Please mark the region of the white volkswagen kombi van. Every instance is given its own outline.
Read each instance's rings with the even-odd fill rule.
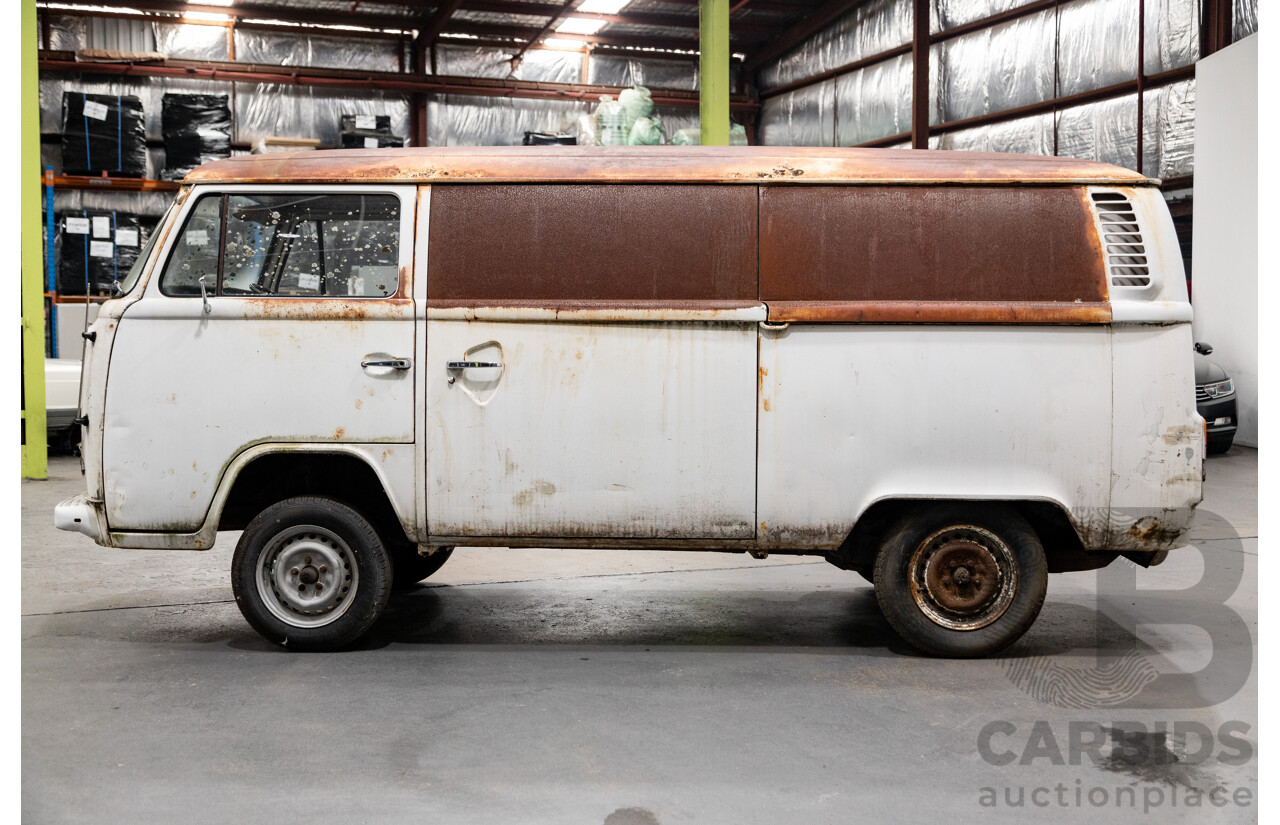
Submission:
[[[872,581],[887,619],[908,642],[936,656],[982,655],[1015,642],[1039,614],[1050,572],[1099,568],[1122,556],[1148,566],[1177,544],[1201,495],[1203,422],[1195,413],[1190,309],[1176,236],[1156,182],[1110,165],[1048,157],[854,149],[552,147],[335,151],[234,157],[193,171],[129,276],[89,330],[81,403],[87,492],[56,507],[55,523],[112,548],[210,549],[220,531],[243,530],[230,573],[246,620],[266,638],[296,649],[334,649],[355,640],[380,616],[394,584],[417,582],[439,569],[455,546],[641,548],[819,555]]]

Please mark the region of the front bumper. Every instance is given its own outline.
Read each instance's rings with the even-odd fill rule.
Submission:
[[[98,503],[91,500],[87,494],[81,494],[55,505],[54,516],[54,526],[59,530],[82,533],[102,545],[107,535]]]
[[[1211,440],[1217,441],[1234,434],[1237,428],[1237,409],[1236,396],[1233,394],[1223,398],[1198,402],[1197,411],[1207,422],[1207,430]],[[1214,423],[1220,419],[1228,419],[1221,424]]]

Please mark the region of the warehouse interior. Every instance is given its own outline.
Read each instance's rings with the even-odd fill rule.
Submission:
[[[1127,791],[1171,820],[1256,821],[1258,678],[1258,62],[1259,0],[23,0],[23,49],[23,430],[21,518],[22,817],[35,822],[277,822],[284,811],[357,822],[760,822],[914,821],[923,798],[956,822],[1044,822],[1107,815]],[[247,628],[231,584],[239,526],[199,553],[109,548],[53,525],[54,508],[85,491],[85,465],[72,437],[84,334],[196,166],[230,156],[404,147],[523,146],[531,153],[566,144],[602,147],[777,146],[1020,153],[1104,161],[1158,179],[1176,231],[1194,310],[1192,332],[1233,379],[1239,406],[1234,448],[1204,460],[1203,497],[1185,545],[1162,564],[1055,573],[1043,613],[1025,640],[997,657],[945,660],[919,655],[894,634],[866,576],[811,555],[600,551],[585,540],[564,549],[459,546],[439,574],[392,594],[385,617],[352,648],[319,656],[275,647]],[[1125,725],[1149,728],[1153,762],[1048,759],[1044,747],[1091,725],[1120,747]],[[1046,674],[1105,687],[1160,678],[1142,704],[1081,705],[1033,694],[1025,681]],[[1222,759],[1229,738],[1218,735],[1216,756],[1192,763],[1179,729],[1233,727],[1246,759]],[[982,803],[989,786],[1047,792],[1043,806]],[[1232,794],[1231,809],[1188,808],[1170,800],[1221,786]],[[1010,752],[1005,762],[983,751],[984,736]],[[1103,810],[1087,795],[1099,787],[1113,794]],[[1071,448],[1044,447],[1045,464]],[[53,409],[58,385],[72,408]]]

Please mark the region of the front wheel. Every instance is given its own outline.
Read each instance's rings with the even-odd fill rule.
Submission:
[[[335,650],[352,642],[371,626],[388,602],[392,579],[391,561],[376,531],[358,511],[334,499],[306,496],[287,499],[268,507],[247,526],[238,543],[232,561],[232,586],[238,606],[250,625],[265,638],[279,645],[302,650]]]
[[[1031,526],[1016,512],[1004,506],[973,503],[940,505],[904,518],[887,533],[876,561],[874,576],[876,597],[887,620],[904,640],[928,654],[947,657],[978,657],[998,651],[1020,638],[1037,618],[1047,592],[1047,564],[1041,543]]]

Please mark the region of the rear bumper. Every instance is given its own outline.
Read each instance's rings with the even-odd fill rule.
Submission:
[[[80,533],[90,537],[99,544],[105,544],[106,531],[99,503],[90,500],[87,494],[81,494],[57,504],[54,510],[54,526],[60,530]]]

